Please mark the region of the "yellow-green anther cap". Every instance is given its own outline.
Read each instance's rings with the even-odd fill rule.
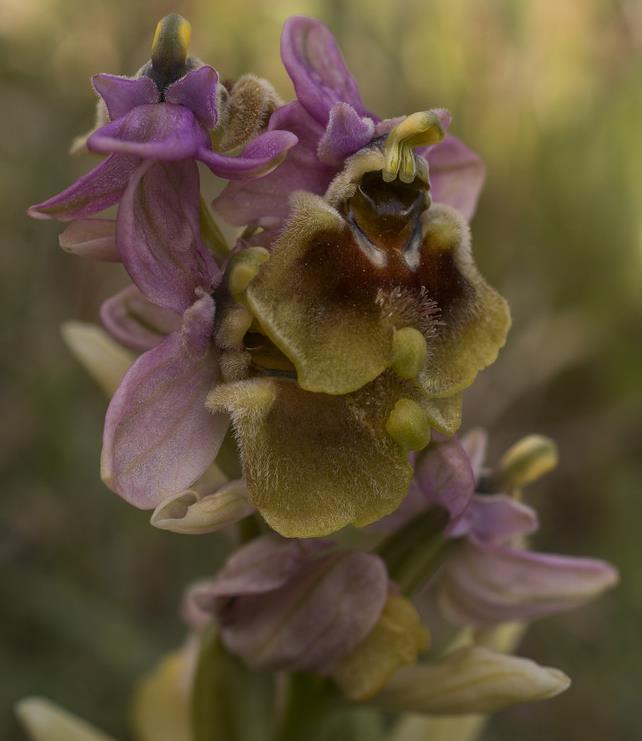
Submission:
[[[248,286],[258,273],[261,267],[269,258],[269,253],[265,248],[259,247],[251,247],[240,252],[235,255],[229,272],[228,285],[231,294],[238,303],[244,303],[245,299],[245,292]]]
[[[174,13],[166,16],[159,21],[156,28],[152,44],[152,52],[151,59],[154,69],[160,72],[165,72],[179,68],[185,65],[191,38],[191,24],[180,15]]]
[[[413,148],[423,146],[430,146],[437,143],[445,137],[445,131],[438,113],[434,111],[424,111],[415,113],[407,117],[391,130],[386,140],[384,156],[385,162],[382,174],[384,181],[390,182],[398,177],[403,183],[411,183],[416,177],[416,164]]]
[[[513,489],[523,487],[538,479],[557,466],[558,458],[557,448],[553,440],[544,436],[534,435],[529,435],[516,443],[505,453],[500,462],[497,473],[494,477],[500,489]]]
[[[427,355],[427,346],[425,338],[419,330],[411,327],[406,327],[395,331],[392,346],[392,368],[401,378],[410,379],[415,378],[424,366]]]
[[[408,451],[419,451],[426,447],[430,440],[430,418],[427,412],[416,402],[407,398],[401,398],[395,404],[386,422],[386,430],[399,446]]]

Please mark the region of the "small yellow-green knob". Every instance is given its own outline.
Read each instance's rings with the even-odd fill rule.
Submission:
[[[405,327],[394,332],[392,347],[393,358],[391,367],[402,379],[414,379],[424,366],[427,355],[427,346],[425,338],[419,330],[411,327]]]
[[[249,284],[257,275],[262,265],[269,257],[269,252],[265,249],[261,247],[250,247],[240,252],[234,256],[232,264],[229,271],[228,284],[230,292],[236,301],[241,304],[245,303],[245,292]]]
[[[430,441],[431,434],[430,419],[426,411],[416,402],[407,398],[402,398],[397,401],[390,414],[385,425],[387,433],[392,437],[399,446],[408,451],[419,451],[426,447]]]

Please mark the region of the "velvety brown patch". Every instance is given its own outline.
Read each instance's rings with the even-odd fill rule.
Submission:
[[[460,303],[468,298],[472,291],[472,287],[455,261],[455,248],[446,248],[432,244],[429,237],[426,237],[422,246],[419,273],[420,282],[425,288],[429,297],[434,301],[439,309],[440,319],[447,322],[454,315]]]
[[[406,301],[414,295],[418,307],[425,304],[426,297],[431,302],[430,319],[434,323],[436,309],[442,318],[447,317],[460,300],[466,297],[470,288],[455,260],[456,245],[441,245],[429,235],[422,239],[421,218],[429,203],[427,187],[419,178],[409,185],[398,181],[384,183],[380,172],[369,172],[364,175],[354,196],[347,201],[341,209],[346,223],[339,236],[336,231],[318,232],[312,239],[301,266],[305,270],[313,270],[318,281],[336,301],[367,307],[383,293],[392,295],[392,291],[402,289]]]

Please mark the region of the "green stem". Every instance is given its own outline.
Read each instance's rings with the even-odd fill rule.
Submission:
[[[218,225],[212,216],[208,206],[201,195],[199,218],[201,231],[203,238],[215,257],[221,260],[225,259],[228,255],[230,250],[226,240]]]
[[[405,526],[385,540],[377,550],[387,566],[390,578],[398,584],[403,594],[409,596],[432,576],[457,541],[444,536],[443,532],[448,522],[448,512],[439,508],[434,508],[415,518]]]
[[[292,674],[287,677],[288,685],[285,706],[276,730],[275,741],[312,741],[317,738],[317,731],[322,719],[326,717],[331,707],[335,702],[335,694],[328,680],[317,676],[305,674]]]
[[[256,515],[251,515],[241,520],[238,524],[239,533],[239,537],[241,544],[247,543],[265,533],[265,531],[261,526],[261,522]]]

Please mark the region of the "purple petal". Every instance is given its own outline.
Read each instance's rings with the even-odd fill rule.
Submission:
[[[448,439],[433,431],[433,442],[422,452],[411,456],[410,460],[415,472],[408,494],[395,512],[370,526],[377,531],[390,532],[398,529],[420,514],[435,506],[448,510],[451,520],[449,534],[456,530],[457,534],[469,532],[466,518],[467,510],[473,498],[475,483],[469,461],[462,446],[456,437]]]
[[[299,103],[295,101],[277,110],[271,117],[269,129],[285,129],[293,132],[299,141],[289,152],[287,157],[277,170],[266,177],[249,182],[230,183],[214,202],[214,208],[229,223],[239,226],[251,223],[263,224],[267,220],[280,220],[285,218],[289,211],[289,197],[292,192],[299,189],[322,195],[337,172],[337,168],[327,166],[320,162],[317,156],[317,148],[324,133],[323,127],[311,117]]]
[[[385,566],[377,556],[364,553],[338,553],[315,559],[282,587],[269,593],[221,600],[217,608],[222,637],[229,650],[241,655],[251,666],[270,670],[311,671],[323,674],[331,671],[338,662],[352,651],[373,628],[383,608],[388,592],[388,581]]]
[[[488,443],[488,436],[485,430],[481,428],[474,428],[466,433],[461,439],[461,444],[469,459],[474,476],[476,482],[479,481],[486,458]]]
[[[424,451],[418,454],[416,459],[414,480],[411,486],[419,489],[428,505],[441,507],[449,512],[452,520],[456,520],[466,509],[470,503],[475,490],[475,482],[470,462],[459,440],[455,437],[448,439],[433,433],[433,443]]]
[[[334,105],[330,111],[328,124],[325,132],[319,143],[317,152],[321,162],[336,167],[343,167],[345,159],[370,142],[374,135],[375,125],[372,119],[360,116],[350,104],[341,102]]]
[[[131,156],[111,155],[92,170],[62,192],[43,202],[30,207],[27,212],[32,217],[38,219],[56,219],[62,221],[68,221],[85,218],[108,208],[118,202],[126,188],[129,179],[139,164],[139,158]]]
[[[151,302],[180,314],[194,302],[196,288],[210,289],[218,274],[218,268],[200,236],[199,212],[200,197],[198,168],[195,162],[187,160],[180,162],[144,162],[131,179],[121,202],[118,214],[117,241],[122,260],[132,279],[141,291]]]
[[[135,286],[129,286],[105,301],[101,307],[100,314],[103,324],[112,337],[122,344],[135,350],[146,351],[156,346],[169,334],[179,329],[181,321],[180,315],[171,310],[162,308],[148,301]]]
[[[441,585],[440,604],[448,618],[458,624],[486,625],[515,620],[530,619],[574,608],[594,598],[617,582],[618,576],[616,569],[603,561],[530,552],[525,550],[500,546],[483,546],[468,542],[452,554],[445,564]]]
[[[473,497],[471,504],[460,520],[449,534],[453,537],[468,535],[483,543],[500,543],[518,535],[525,535],[537,531],[539,523],[536,512],[530,507],[504,494],[495,495],[478,495]]]
[[[199,120],[208,130],[214,128],[218,120],[217,99],[218,74],[211,66],[205,65],[190,72],[180,79],[169,86],[165,93],[165,99],[167,103],[184,106],[192,111]]]
[[[215,598],[263,594],[279,589],[298,574],[306,565],[314,555],[329,548],[331,544],[327,541],[319,540],[288,540],[269,534],[260,537],[236,551],[227,561],[214,580],[193,593],[194,599],[205,609],[212,607]]]
[[[120,262],[120,257],[115,239],[116,221],[112,219],[81,219],[70,223],[68,227],[59,235],[59,243],[62,249],[75,255],[110,262]]]
[[[214,321],[214,304],[210,296],[204,295],[185,313],[181,330],[173,333],[157,346],[137,359],[128,371],[112,400],[106,415],[101,463],[103,480],[110,488],[136,507],[143,509],[152,509],[170,495],[181,491],[194,483],[215,457],[227,429],[227,418],[221,415],[213,415],[205,407],[206,396],[216,381],[218,374],[217,361],[211,340]]]
[[[278,131],[274,130],[265,133],[252,140],[238,157],[232,157],[216,153],[204,147],[200,148],[197,157],[203,162],[219,177],[232,180],[237,179],[257,178],[268,174],[278,167],[285,158],[289,149],[295,146],[297,142],[297,137],[289,131]]]
[[[103,126],[90,135],[87,141],[88,150],[100,153],[109,153],[116,152],[136,155],[145,159],[164,160],[180,160],[193,157],[199,148],[209,142],[208,134],[192,112],[183,106],[159,103],[154,105],[146,105],[137,107],[124,117]]]
[[[454,136],[447,135],[442,142],[422,152],[429,164],[432,200],[457,208],[468,221],[473,216],[485,177],[485,167],[481,158]]]
[[[359,115],[367,115],[356,82],[348,70],[342,55],[330,30],[318,20],[300,16],[296,16],[286,20],[281,37],[281,55],[283,63],[294,85],[298,100],[316,120],[323,124],[327,123],[331,108],[338,102],[350,103]]]
[[[213,579],[203,579],[193,583],[184,591],[182,602],[180,608],[180,616],[183,621],[191,631],[199,631],[209,624],[213,618],[211,601],[213,601],[209,596],[209,591],[213,582]]]
[[[125,115],[135,107],[157,103],[160,99],[160,94],[154,82],[148,77],[131,78],[102,73],[95,75],[92,79],[92,83],[96,92],[104,101],[108,111],[110,120],[113,121]]]

